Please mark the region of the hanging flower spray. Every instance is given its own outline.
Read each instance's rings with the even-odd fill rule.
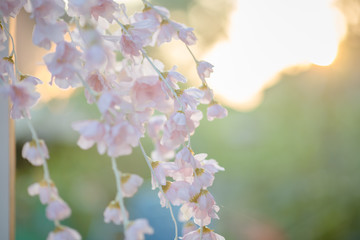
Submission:
[[[144,239],[144,234],[152,234],[153,230],[146,219],[132,219],[124,203],[124,198],[131,198],[144,181],[136,174],[125,173],[119,170],[116,159],[132,153],[133,148],[139,147],[152,175],[152,188],[158,192],[161,206],[168,208],[175,227],[174,239],[195,240],[220,240],[225,239],[207,227],[213,219],[217,219],[219,208],[208,188],[212,186],[215,173],[225,170],[213,159],[208,160],[205,153],[196,154],[192,149],[190,140],[203,117],[202,112],[196,108],[201,104],[207,104],[207,119],[224,118],[228,111],[216,102],[206,80],[214,69],[210,63],[196,59],[189,46],[195,44],[197,39],[192,29],[171,19],[168,9],[143,0],[143,10],[129,17],[124,4],[119,4],[112,0],[93,0],[83,1],[69,0],[67,4],[62,0],[5,0],[0,2],[0,45],[4,48],[5,41],[10,40],[13,46],[9,56],[2,56],[0,63],[0,93],[9,97],[12,104],[10,115],[13,119],[25,119],[32,134],[32,140],[24,145],[21,155],[35,166],[43,166],[44,178],[28,187],[28,191],[31,196],[38,195],[42,204],[46,205],[46,217],[55,223],[55,229],[48,234],[48,239],[81,239],[81,235],[75,230],[60,223],[71,215],[71,209],[61,197],[51,177],[47,162],[49,154],[45,141],[39,138],[30,120],[30,108],[35,105],[40,96],[36,91],[36,84],[43,84],[40,79],[21,73],[17,66],[17,62],[14,41],[7,28],[9,17],[15,18],[21,8],[25,8],[36,23],[33,32],[33,44],[49,50],[52,44],[56,44],[55,51],[44,56],[44,61],[52,76],[50,83],[62,88],[74,87],[83,87],[88,104],[95,104],[100,112],[99,119],[85,120],[73,123],[72,128],[80,134],[77,144],[83,149],[88,149],[95,145],[99,153],[108,155],[114,173],[116,185],[116,195],[104,211],[104,222],[123,225],[125,240],[137,240]],[[144,48],[148,46],[155,47],[174,40],[182,41],[194,62],[201,83],[201,87],[180,88],[179,83],[186,83],[187,79],[178,71],[176,66],[166,70],[162,61],[151,58]],[[173,206],[180,206],[180,219],[185,222],[183,232],[179,234],[177,223],[173,211]],[[152,140],[154,148],[151,154],[146,153],[141,141],[146,135]],[[65,40],[65,35],[70,36],[69,41]]]

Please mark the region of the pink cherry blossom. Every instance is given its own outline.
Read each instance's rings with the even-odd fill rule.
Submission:
[[[161,191],[158,194],[162,207],[166,207],[166,199],[169,200],[170,201],[172,205],[177,206],[183,203],[184,203],[190,199],[190,195],[189,191],[190,185],[188,182],[183,181],[179,181],[173,182],[167,181],[165,185],[162,186],[163,194]],[[164,197],[163,192],[166,196],[166,198]]]
[[[153,76],[149,77],[143,77],[136,80],[132,89],[131,94],[132,101],[134,105],[136,110],[141,111],[145,109],[151,107],[156,109],[162,112],[170,112],[172,109],[173,100],[168,98],[166,94],[162,90],[161,82],[159,81],[159,77]]]
[[[156,176],[152,176],[152,189],[155,189],[158,185],[158,184],[162,185],[166,185],[166,177],[171,175],[171,173],[175,171],[177,169],[176,165],[172,162],[164,162],[154,161],[150,163],[154,171],[155,175]]]
[[[116,108],[122,105],[124,101],[123,102],[121,91],[115,91],[115,89],[111,89],[113,90],[107,90],[103,91],[100,97],[97,102],[97,105],[101,114],[104,116],[106,116],[110,114],[112,115],[116,115],[116,113],[115,108]],[[121,90],[124,91],[124,89]],[[124,107],[123,110],[125,109]]]
[[[135,21],[137,22],[132,21],[131,24],[127,25],[127,31],[133,39],[137,39],[141,44],[143,46],[145,46],[149,45],[152,41],[152,37],[151,39],[153,33],[156,29],[158,27],[158,23],[157,22],[150,19],[146,19],[148,20]]]
[[[141,132],[132,125],[126,121],[121,120],[116,125],[112,126],[106,139],[108,148],[107,154],[111,157],[116,157],[131,154],[132,148],[137,146],[139,142],[139,138],[141,137]]]
[[[203,227],[202,239],[201,237],[200,239],[200,229],[190,232],[183,236],[183,240],[201,240],[199,239],[206,240],[225,240],[225,238],[220,235],[213,232],[213,231],[206,227]]]
[[[203,96],[200,100],[200,103],[203,104],[210,104],[212,102],[214,97],[212,89],[208,88],[207,85],[202,85],[202,86],[198,88],[203,92]]]
[[[176,71],[177,70],[177,66],[173,66],[171,70],[167,72],[166,73],[166,78],[170,84],[173,83],[181,82],[182,83],[186,83],[187,80],[186,79],[183,75]]]
[[[58,19],[60,17],[65,14],[65,5],[64,1],[60,0],[32,0],[34,1],[29,1],[27,2],[29,3],[24,6],[26,11],[31,13],[31,18],[35,19],[36,23],[38,23],[41,21],[44,23],[50,24],[54,24]]]
[[[197,63],[197,72],[199,76],[202,81],[205,81],[205,78],[209,78],[211,73],[213,72],[213,69],[212,69],[214,66],[208,62],[204,61],[201,61]]]
[[[85,55],[86,68],[89,70],[103,69],[104,68],[106,63],[107,63],[107,54],[104,48],[104,47],[99,44],[94,44],[86,49],[85,54]]]
[[[194,157],[194,152],[190,149],[188,147],[184,147],[176,154],[175,163],[181,168],[185,167],[188,165],[195,169],[196,168],[200,166],[200,164]]]
[[[11,114],[12,119],[17,119],[25,117],[30,118],[29,108],[33,106],[39,100],[40,94],[35,91],[35,86],[40,83],[43,83],[39,79],[30,76],[26,76],[22,81],[13,83],[10,87],[9,92],[10,98],[12,103]]]
[[[163,135],[161,141],[161,143],[165,145],[166,146],[175,148],[181,144],[187,139],[188,135],[186,116],[184,112],[179,111],[174,113],[173,113],[168,120],[165,125]]]
[[[136,220],[129,223],[125,232],[125,240],[144,240],[144,234],[153,234],[153,230],[149,225],[147,220],[145,219],[136,219]]]
[[[142,43],[141,39],[138,37],[132,37],[125,34],[123,34],[120,38],[120,43],[121,49],[124,54],[129,57],[134,56],[140,56],[141,54],[140,50],[141,50],[143,46]]]
[[[207,118],[209,121],[213,121],[216,118],[220,119],[225,117],[229,114],[228,113],[227,109],[226,109],[220,105],[216,103],[211,105],[207,108]]]
[[[91,14],[95,19],[96,20],[98,20],[99,17],[102,17],[106,19],[107,21],[112,22],[112,21],[114,18],[113,14],[118,8],[118,4],[115,2],[111,0],[98,0],[93,3],[96,3],[92,5],[90,10]]]
[[[57,226],[54,231],[50,232],[47,238],[47,240],[81,240],[81,235],[75,230],[71,228],[61,225],[62,226]]]
[[[87,120],[85,121],[80,121],[72,124],[72,128],[80,133],[80,136],[78,142],[77,142],[79,146],[83,149],[87,149],[91,148],[96,142],[98,151],[100,154],[104,154],[106,150],[106,144],[105,137],[107,133],[109,130],[109,126],[106,124],[102,122],[95,120]]]
[[[185,181],[189,183],[193,184],[194,178],[194,170],[191,165],[187,165],[187,166],[182,167],[178,169],[171,174],[171,177],[176,181]]]
[[[26,2],[25,0],[1,0],[0,3],[0,15],[2,15],[4,17],[11,17],[15,18],[18,13],[23,6]]]
[[[182,230],[182,235],[185,236],[186,234],[191,232],[197,230],[197,226],[191,221],[186,221],[188,222],[184,223]]]
[[[184,112],[178,111],[172,114],[166,123],[164,129],[163,135],[161,141],[161,143],[168,147],[176,148],[185,141],[186,141],[189,135],[193,134],[195,128],[199,126],[199,122],[202,118],[202,112],[198,110],[189,110],[189,109]]]
[[[166,121],[167,120],[165,115],[154,115],[156,116],[152,116],[149,120],[147,130],[149,137],[153,139],[158,139],[160,131],[162,130]]]
[[[160,139],[156,139],[158,140],[154,140],[154,149],[151,153],[151,158],[155,161],[167,161],[172,158],[173,158],[175,154],[174,149],[170,147],[170,148],[162,144],[161,145]]]
[[[105,78],[105,76],[98,71],[94,71],[90,73],[87,76],[85,80],[91,89],[97,93],[100,93],[105,90],[110,90],[111,86],[109,81]],[[85,89],[85,94],[87,101],[89,104],[94,103],[95,99],[87,89]]]
[[[196,110],[198,105],[200,104],[200,100],[204,95],[204,93],[200,90],[196,88],[187,88],[189,89],[181,90],[175,90],[176,93],[182,104],[186,106],[184,107],[188,107],[193,110]],[[174,101],[175,105],[174,109],[180,109],[181,107],[181,105],[177,102],[179,101]]]
[[[99,93],[103,91],[105,89],[110,89],[111,87],[110,83],[109,82],[105,77],[105,76],[98,71],[93,71],[95,72],[92,72],[87,76],[86,81],[93,90]]]
[[[177,29],[172,25],[172,21],[168,20],[162,20],[159,30],[154,34],[154,43],[156,43],[158,47],[159,46],[164,43],[166,42],[170,42],[171,41],[173,37],[177,36]]]
[[[58,220],[60,221],[65,219],[69,217],[71,214],[71,210],[67,204],[67,203],[63,201],[60,197],[56,196],[56,197],[51,199],[46,208],[46,215],[49,220],[54,220],[52,221]]]
[[[187,45],[194,45],[196,43],[197,39],[194,33],[193,32],[194,29],[193,28],[189,28],[185,26],[181,25],[181,27],[178,31],[178,35],[179,39],[185,43]]]
[[[29,162],[35,166],[40,166],[45,162],[43,161],[49,158],[49,155],[47,147],[44,141],[43,140],[39,140],[39,144],[40,146],[38,147],[36,142],[34,139],[33,141],[25,143],[22,150],[22,157],[28,160]]]
[[[208,160],[201,160],[201,163],[202,167],[208,171],[213,174],[219,171],[224,171],[225,169],[223,167],[219,166],[218,162],[216,160],[212,159]]]
[[[138,189],[142,184],[143,183],[143,179],[139,176],[135,174],[122,174],[121,177],[121,185],[122,193],[123,197],[131,197],[136,193]]]
[[[207,187],[212,186],[214,180],[214,176],[212,173],[208,171],[203,168],[196,168],[194,172],[194,180],[193,185],[197,186],[200,188],[205,188]]]
[[[104,212],[104,219],[105,223],[109,223],[112,222],[115,224],[119,225],[123,222],[124,218],[124,214],[125,214],[127,218],[128,214],[129,213],[125,210],[124,212],[120,207],[120,205],[118,201],[112,201],[107,207]]]
[[[79,45],[83,47],[84,54],[85,60],[85,64],[84,68],[89,72],[99,70],[103,71],[109,64],[111,65],[112,58],[114,58],[114,55],[112,47],[108,42],[105,43],[100,32],[93,24],[87,23],[84,28],[80,28],[79,32],[74,32],[74,36],[78,35],[79,39],[75,39]]]
[[[41,181],[33,184],[28,187],[28,192],[30,196],[32,196],[39,195],[40,201],[43,204],[47,204],[49,203],[51,199],[56,198],[58,195],[58,191],[54,183],[47,181],[43,180]]]
[[[118,7],[117,3],[111,0],[88,0],[86,1],[82,0],[69,0],[69,7],[68,14],[71,16],[78,16],[86,18],[88,18],[91,16],[97,21],[98,21],[100,16],[110,22],[114,19],[114,14],[116,10],[117,12]]]
[[[146,130],[145,125],[149,120],[149,119],[154,113],[154,109],[150,108],[147,108],[143,111],[135,111],[127,114],[127,119],[130,124],[136,128],[139,134],[141,134],[142,138],[144,135]]]
[[[44,59],[48,69],[51,73],[54,80],[55,78],[55,83],[61,88],[67,89],[69,86],[76,87],[80,82],[79,78],[75,75],[80,71],[80,65],[79,58],[81,54],[72,43],[62,41],[57,44],[56,50],[54,53],[50,53],[45,56]]]
[[[208,225],[211,223],[211,219],[214,218],[218,219],[218,215],[216,214],[219,210],[219,207],[217,206],[213,196],[208,190],[202,189],[198,192],[198,188],[194,186],[190,189],[190,201],[181,206],[181,210],[186,219],[193,217],[195,223],[199,225],[203,224],[204,225]]]
[[[167,18],[171,17],[170,16],[169,10],[161,6],[156,6],[148,7],[150,6],[145,6],[145,7],[141,13],[136,13],[134,16],[134,17],[137,21],[146,20],[150,20],[156,22],[159,26],[162,21],[163,17]]]
[[[42,47],[48,50],[49,50],[51,46],[51,42],[53,42],[57,43],[63,40],[65,38],[63,37],[67,30],[67,26],[64,22],[60,21],[53,23],[46,23],[42,21],[40,21],[35,25],[33,35],[33,43],[38,46]]]

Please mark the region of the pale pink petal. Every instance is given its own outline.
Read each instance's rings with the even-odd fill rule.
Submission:
[[[32,164],[35,166],[40,166],[45,162],[43,161],[49,158],[49,155],[47,147],[44,141],[43,140],[39,140],[39,147],[38,147],[36,142],[34,139],[33,141],[25,143],[22,150],[22,157],[26,159]]]
[[[54,231],[50,232],[47,238],[47,240],[80,240],[82,239],[80,234],[74,229],[61,225],[62,226],[57,226]]]
[[[131,197],[137,192],[138,188],[142,185],[143,181],[143,179],[139,176],[135,174],[122,174],[121,179],[121,185],[123,196],[124,197]]]
[[[213,104],[207,108],[207,118],[209,121],[213,121],[216,118],[220,119],[226,117],[228,115],[228,111],[225,108],[218,104]]]
[[[153,230],[149,225],[147,220],[145,219],[137,219],[134,221],[130,222],[125,232],[125,240],[144,240],[144,234],[153,234],[154,231]]]
[[[61,198],[57,197],[57,198],[51,200],[46,209],[46,215],[49,220],[54,220],[52,221],[58,220],[60,221],[65,219],[69,217],[71,214],[71,210],[69,207]]]
[[[213,72],[213,69],[211,68],[215,67],[211,64],[205,61],[199,61],[197,65],[197,72],[201,80],[205,81],[205,78],[209,78],[211,73]]]
[[[128,214],[129,213],[125,210],[124,212],[120,207],[120,205],[118,201],[112,201],[107,207],[104,212],[104,219],[105,223],[109,223],[112,222],[115,224],[119,225],[123,222],[124,218],[124,214],[125,214],[127,218]]]

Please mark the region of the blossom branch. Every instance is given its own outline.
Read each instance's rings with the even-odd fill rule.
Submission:
[[[181,111],[185,110],[184,109],[184,105],[183,104],[178,97],[174,90],[169,84],[166,79],[160,71],[155,65],[146,52],[142,47],[140,50],[142,54],[147,60],[151,65],[153,68],[157,73],[162,80],[166,85],[173,95],[176,100],[177,100],[181,107]],[[133,37],[131,35],[126,28],[119,20],[115,19],[115,20],[121,27],[126,34],[131,38]]]
[[[2,18],[2,21],[0,22],[0,26],[4,29],[6,33],[9,37],[11,40],[12,46],[12,50],[9,56],[12,57],[14,54],[14,62],[16,74],[16,77],[18,77],[18,75],[21,75],[20,71],[18,70],[17,63],[17,58],[15,48],[15,42],[12,35],[10,33],[6,26],[6,24],[1,24],[1,22],[5,22],[4,21]]]
[[[44,177],[45,181],[49,184],[51,181],[49,170],[46,159],[45,158],[45,154],[44,154],[40,145],[40,141],[38,137],[34,127],[29,119],[26,119],[27,124],[29,129],[30,129],[32,136],[33,140],[35,140],[37,148],[39,149],[40,154],[43,161],[43,165]]]
[[[117,165],[116,160],[113,156],[111,159],[112,164],[112,168],[115,176],[117,191],[116,200],[119,201],[123,218],[124,220],[124,233],[126,230],[126,228],[129,222],[126,212],[126,210],[123,198],[121,187],[121,173],[118,168]]]

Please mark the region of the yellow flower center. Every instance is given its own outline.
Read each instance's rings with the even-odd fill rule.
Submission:
[[[199,193],[193,196],[190,200],[190,202],[194,203],[198,203],[198,200],[200,196],[205,195],[208,193],[208,190],[204,189],[201,189]]]
[[[168,181],[167,180],[166,185],[162,185],[162,189],[165,194],[169,189],[171,185],[171,183],[172,182]]]
[[[126,174],[122,174],[121,177],[121,183],[123,184],[127,183],[131,176],[131,174],[125,173]]]

